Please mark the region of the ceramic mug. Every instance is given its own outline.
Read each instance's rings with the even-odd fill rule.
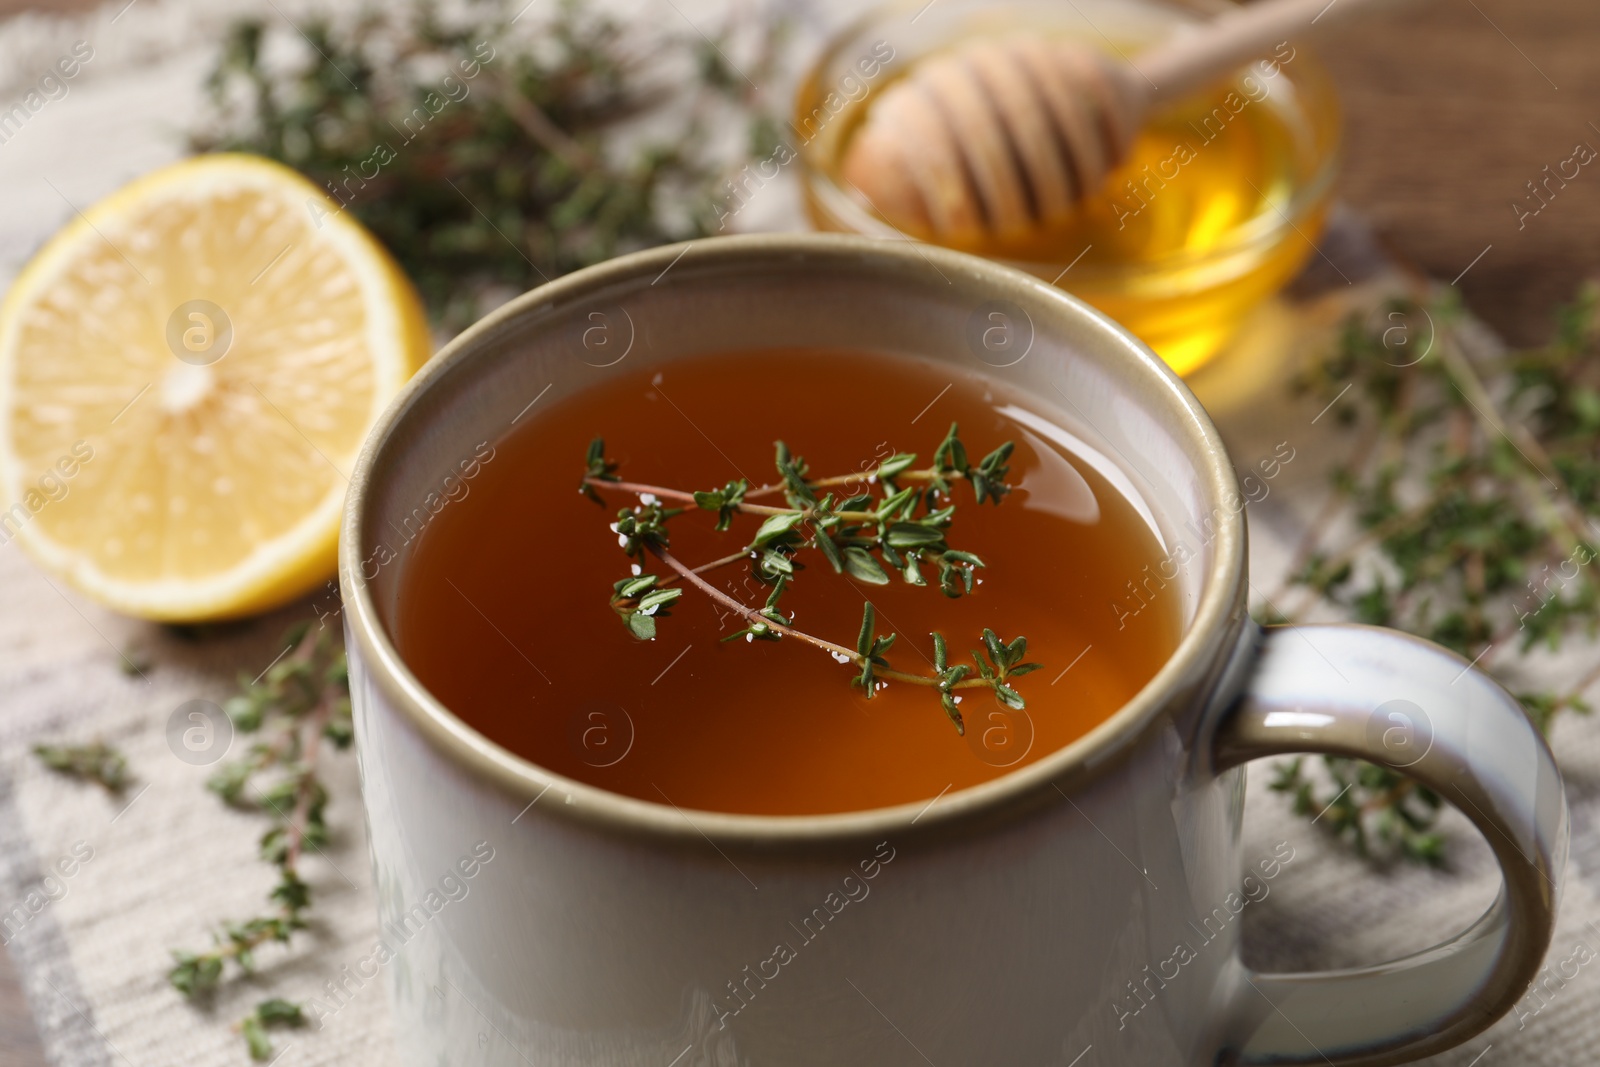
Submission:
[[[1239,489],[1216,429],[1185,385],[1126,331],[1061,291],[1019,272],[937,248],[827,235],[721,238],[641,252],[572,274],[520,297],[464,332],[429,363],[383,416],[358,460],[345,513],[341,565],[356,731],[389,987],[404,1062],[411,1065],[718,1067],[1047,1065],[1388,1064],[1457,1045],[1507,1011],[1534,978],[1550,939],[1567,838],[1566,807],[1553,757],[1512,696],[1450,652],[1398,632],[1348,624],[1259,629],[1247,615],[1246,535]],[[443,707],[406,667],[393,639],[407,534],[461,457],[600,378],[616,357],[636,368],[709,352],[774,346],[894,351],[983,371],[1030,398],[1037,413],[1105,456],[1112,475],[1145,502],[1182,602],[1183,637],[1167,663],[1127,705],[1071,745],[985,784],[899,807],[819,816],[761,816],[678,810],[560,777],[493,744]],[[1341,754],[1399,768],[1458,807],[1481,830],[1502,866],[1503,890],[1485,916],[1446,945],[1381,966],[1329,973],[1255,974],[1239,961],[1235,903],[1250,885],[1240,845],[1243,762],[1296,752]]]

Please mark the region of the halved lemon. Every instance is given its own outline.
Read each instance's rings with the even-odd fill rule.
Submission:
[[[30,261],[0,306],[0,530],[0,542],[16,538],[45,566],[108,607],[156,620],[197,621],[253,614],[296,598],[334,574],[340,507],[355,454],[378,413],[427,357],[431,341],[415,289],[376,240],[324,192],[289,168],[256,157],[224,154],[193,158],[146,175],[77,217]]]

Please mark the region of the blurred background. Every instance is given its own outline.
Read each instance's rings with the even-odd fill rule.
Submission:
[[[1495,247],[1458,283],[1472,307],[1512,343],[1531,343],[1548,333],[1548,309],[1569,297],[1579,281],[1600,268],[1600,182],[1585,175],[1562,190],[1560,215],[1537,219],[1520,229],[1510,203],[1528,194],[1525,184],[1570,155],[1574,141],[1600,136],[1600,67],[1591,61],[1600,32],[1600,9],[1576,0],[1444,0],[1403,4],[1353,25],[1335,26],[1317,40],[1315,51],[1332,73],[1345,111],[1346,150],[1339,187],[1340,197],[1370,222],[1390,247],[1434,277],[1451,280],[1490,244]],[[123,0],[101,5],[85,0],[0,0],[0,19],[122,8]],[[821,4],[790,6],[800,30],[819,41],[840,19]],[[12,273],[32,250],[8,243],[0,269]],[[8,184],[24,182],[6,152],[0,153],[0,173]],[[672,9],[659,5],[651,18],[675,19]],[[138,6],[156,6],[156,0],[138,0]]]

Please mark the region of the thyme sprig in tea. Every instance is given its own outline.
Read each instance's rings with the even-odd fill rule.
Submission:
[[[1542,731],[1562,712],[1590,712],[1585,694],[1600,678],[1600,664],[1564,687],[1548,683],[1548,667],[1529,668],[1529,655],[1600,635],[1600,580],[1593,565],[1600,547],[1600,291],[1591,285],[1558,314],[1555,339],[1539,347],[1490,354],[1473,345],[1471,324],[1453,298],[1396,298],[1373,314],[1351,316],[1333,350],[1299,377],[1296,388],[1329,407],[1352,433],[1350,456],[1333,473],[1333,493],[1296,552],[1287,587],[1268,602],[1286,607],[1266,621],[1295,621],[1324,604],[1365,623],[1397,627],[1448,647],[1507,685]],[[1441,805],[1438,797],[1391,769],[1350,760],[1327,758],[1331,787],[1320,793],[1300,760],[1282,765],[1272,788],[1291,796],[1296,811],[1318,819],[1361,851],[1388,850],[1431,864],[1444,860],[1444,842],[1433,826]],[[1353,519],[1354,534],[1341,535],[1340,514]],[[1414,345],[1400,345],[1399,338],[1415,330]]]
[[[602,505],[605,491],[635,494],[639,503],[619,510],[611,528],[625,554],[637,561],[634,574],[613,584],[610,604],[636,638],[650,640],[688,584],[738,615],[746,625],[723,640],[774,641],[791,638],[829,652],[836,661],[859,669],[851,682],[869,698],[891,681],[932,687],[959,734],[965,731],[957,690],[987,688],[1003,708],[1022,709],[1026,702],[1011,682],[1041,667],[1025,660],[1028,639],[1020,635],[1008,642],[986,627],[970,664],[950,662],[945,637],[933,632],[934,672],[922,675],[893,669],[886,656],[898,635],[877,633],[875,606],[866,601],[857,642],[847,645],[796,629],[781,607],[782,598],[804,565],[796,558],[806,549],[818,553],[834,571],[870,585],[888,585],[892,573],[914,587],[933,584],[952,599],[973,592],[980,556],[951,547],[946,536],[957,511],[953,483],[968,482],[978,503],[1000,503],[1011,487],[1005,481],[1014,443],[1007,441],[976,462],[971,461],[954,422],[925,467],[916,468],[916,453],[892,454],[869,473],[812,478],[807,463],[781,440],[775,444],[776,482],[753,488],[743,477],[713,489],[694,491],[621,480],[599,437],[589,445],[580,490]],[[731,531],[736,514],[760,517],[761,523],[741,549],[691,568],[673,554],[667,522],[693,508],[715,513],[718,532]],[[771,588],[762,607],[746,604],[704,580],[704,573],[747,561],[756,580]],[[652,557],[673,573],[662,575],[643,570]],[[782,496],[784,505],[757,502]]]

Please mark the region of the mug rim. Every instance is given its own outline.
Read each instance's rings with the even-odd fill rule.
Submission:
[[[360,561],[372,486],[383,477],[382,454],[423,394],[478,352],[484,342],[516,318],[551,310],[593,291],[658,274],[692,252],[696,260],[881,259],[904,267],[919,263],[978,280],[1021,306],[1056,302],[1129,356],[1129,375],[1157,387],[1139,396],[1142,406],[1153,396],[1165,400],[1174,434],[1199,446],[1185,451],[1197,469],[1200,501],[1213,512],[1237,484],[1219,433],[1191,391],[1157,355],[1120,325],[1073,296],[1013,267],[936,246],[827,233],[773,233],[703,238],[634,252],[576,271],[527,291],[476,321],[442,347],[402,388],[375,421],[358,454],[346,494],[339,547],[340,582],[347,638],[361,657],[361,670],[435,750],[472,776],[492,782],[532,806],[549,790],[565,796],[541,810],[580,822],[649,838],[763,846],[850,840],[968,825],[1004,814],[1072,785],[1075,789],[1111,771],[1167,715],[1176,693],[1217,671],[1232,644],[1245,570],[1245,531],[1242,511],[1222,508],[1195,612],[1166,661],[1134,696],[1080,737],[1040,759],[976,785],[925,800],[838,814],[767,815],[680,808],[611,791],[552,771],[494,742],[453,713],[412,673],[383,625]]]

